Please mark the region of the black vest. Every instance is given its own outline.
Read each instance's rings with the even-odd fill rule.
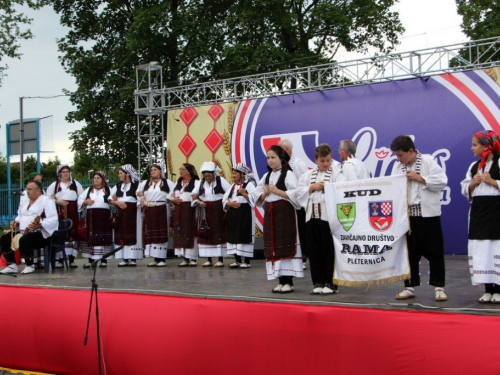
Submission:
[[[184,192],[192,192],[195,186],[195,178],[191,178],[188,184],[184,189]],[[182,179],[179,179],[173,191],[178,190],[178,191],[182,190]]]
[[[139,184],[138,180],[137,182],[131,182],[131,185],[129,190],[127,191],[125,195],[128,196],[134,197],[136,196],[136,192],[139,185]],[[123,182],[119,182],[116,187],[117,188],[116,195],[118,197],[123,197],[123,192],[121,189],[122,184],[123,186]]]
[[[242,185],[242,188],[245,189],[248,184],[250,181],[251,180],[247,181]],[[231,190],[228,197],[230,199],[232,197],[233,193],[233,189],[234,190],[231,186]],[[237,196],[241,196],[241,194],[237,192]]]
[[[285,167],[281,169],[281,173],[279,178],[275,185],[277,188],[283,191],[286,191],[287,189],[285,183],[286,173],[287,175],[288,170],[292,171],[291,170],[290,168],[285,168]],[[266,174],[265,183],[267,185],[269,185],[269,183],[271,172],[268,172],[267,176]]]
[[[69,190],[72,190],[76,192],[78,196],[77,186],[76,183],[74,179],[73,180],[72,178],[71,183],[69,187]],[[55,194],[56,194],[61,191],[61,189],[60,185],[61,181],[59,180],[57,180],[55,188]]]
[[[214,194],[224,194],[225,192],[222,187],[221,182],[221,180],[220,176],[215,176],[216,181],[216,185],[214,189]],[[205,192],[204,185],[205,180],[203,178],[200,183],[199,194],[199,196],[203,196]]]
[[[498,164],[499,156],[494,156],[493,158],[493,162],[489,172],[491,176],[494,180],[500,180],[500,170]],[[477,174],[480,162],[481,161],[477,161],[473,166],[471,169],[472,176],[474,176]]]
[[[167,194],[170,193],[170,190],[166,179],[164,178],[160,180],[163,182],[161,188],[160,186],[160,190],[167,193]],[[149,180],[148,180],[145,185],[144,191],[147,191],[149,188],[150,187]]]

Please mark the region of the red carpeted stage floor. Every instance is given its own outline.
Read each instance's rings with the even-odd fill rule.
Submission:
[[[500,345],[496,332],[500,332],[500,318],[493,316],[478,316],[462,314],[419,312],[283,303],[255,302],[99,291],[100,326],[103,357],[103,374],[328,374],[443,374],[499,373],[498,356]],[[86,291],[10,286],[0,286],[0,304],[2,308],[0,366],[60,374],[98,374],[95,312],[92,311],[88,346],[83,345],[91,292]]]

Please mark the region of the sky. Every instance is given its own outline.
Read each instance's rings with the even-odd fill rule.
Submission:
[[[31,30],[35,36],[32,40],[22,42],[20,52],[24,55],[19,59],[4,59],[9,66],[0,89],[0,154],[6,156],[6,123],[20,118],[20,97],[24,97],[23,102],[23,118],[52,116],[54,153],[44,153],[41,157],[42,163],[57,155],[62,162],[73,164],[73,155],[70,149],[69,133],[81,128],[84,123],[68,123],[65,119],[67,113],[75,109],[70,102],[68,97],[62,96],[64,89],[72,91],[77,89],[74,78],[64,71],[59,61],[56,39],[64,37],[69,30],[59,24],[59,17],[49,6],[37,11],[26,8],[25,13],[33,19]],[[400,38],[401,43],[395,52],[402,52],[459,43],[469,40],[460,30],[461,17],[457,14],[455,0],[401,0],[392,10],[399,12],[401,21],[406,30]],[[335,57],[338,62],[372,55],[370,50],[367,55],[341,53]],[[18,161],[19,157],[11,157],[12,162]],[[33,97],[52,97],[45,99]],[[134,96],[132,90],[129,95]]]

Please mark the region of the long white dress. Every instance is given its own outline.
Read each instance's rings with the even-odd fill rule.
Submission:
[[[115,253],[115,257],[118,259],[134,259],[138,260],[143,259],[144,254],[142,244],[142,229],[141,225],[142,221],[142,213],[136,196],[130,196],[126,194],[129,191],[132,184],[131,183],[125,184],[121,183],[121,191],[123,192],[123,196],[117,198],[117,200],[129,203],[135,203],[137,212],[136,227],[136,236],[137,240],[136,244],[132,245],[124,245],[122,250],[120,250]],[[117,189],[116,184],[111,190],[111,196],[116,195]]]
[[[168,193],[161,190],[160,183],[153,183],[146,191],[144,189],[149,180],[141,181],[137,192],[144,192],[144,196],[147,202],[156,202],[156,206],[167,205],[167,215],[165,218],[165,223],[168,231],[168,225],[171,212],[169,202]],[[144,256],[149,257],[163,259],[167,259],[168,241],[163,243],[155,243],[144,245]],[[169,188],[169,192],[172,192],[175,187],[172,181],[166,179]]]
[[[267,280],[273,280],[283,276],[304,277],[303,268],[302,254],[297,228],[296,244],[297,242],[297,252],[293,259],[284,259],[273,262],[267,261],[266,264]],[[266,173],[259,182],[254,192],[254,197],[257,207],[262,207],[264,202],[259,202],[260,197],[264,191],[266,177],[267,173]],[[293,190],[297,188],[297,179],[292,171],[288,171],[285,180],[285,185],[287,190]],[[281,173],[281,171],[272,172],[269,180],[269,184],[276,184]],[[273,202],[284,199],[283,198],[271,192],[265,199],[266,202]],[[296,210],[301,207],[291,200],[287,200],[293,205]]]
[[[498,265],[500,262],[500,240],[486,240],[468,239],[468,249],[469,267],[471,279],[473,285],[490,284],[500,284],[500,274]],[[497,180],[497,187],[484,183],[477,185],[471,195],[469,195],[469,186],[473,178],[471,170],[476,161],[470,165],[465,178],[461,183],[461,190],[463,195],[472,203],[473,197],[486,196],[491,196],[496,197],[500,196],[500,181]],[[491,168],[493,163],[493,159],[485,164],[485,171],[488,172]],[[487,220],[491,220],[491,218],[484,218]],[[484,172],[478,171],[481,175]],[[498,162],[500,168],[500,159]],[[493,220],[498,220],[498,217]]]

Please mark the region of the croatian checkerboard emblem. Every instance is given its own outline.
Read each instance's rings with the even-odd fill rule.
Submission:
[[[372,228],[378,231],[386,231],[391,227],[393,219],[392,212],[392,201],[381,201],[377,202],[368,202],[369,218],[370,224]]]
[[[337,216],[340,223],[342,224],[345,231],[349,231],[354,223],[356,215],[356,204],[354,203],[345,203],[343,204],[337,204]]]

